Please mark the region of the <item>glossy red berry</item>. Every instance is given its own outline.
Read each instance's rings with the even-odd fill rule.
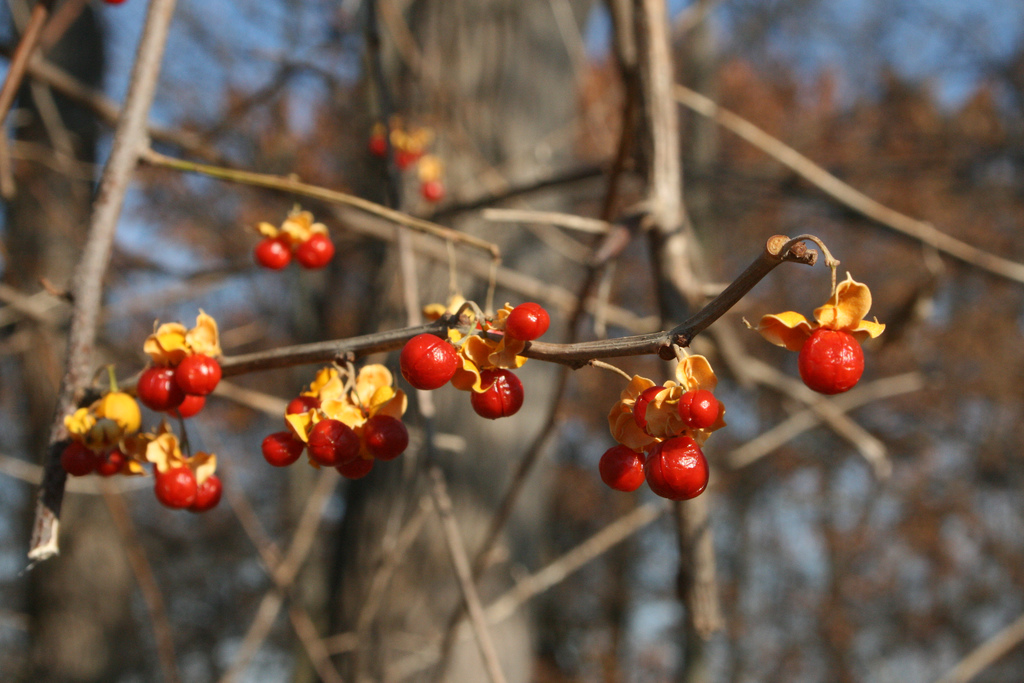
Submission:
[[[96,466],[95,470],[100,476],[109,477],[117,474],[121,472],[127,459],[124,453],[118,449],[114,449],[108,453],[105,457],[99,457]]]
[[[124,0],[105,0],[103,1],[107,4],[121,4],[126,1]]]
[[[664,387],[660,386],[652,386],[642,392],[635,401],[633,408],[633,417],[635,422],[640,429],[646,432],[647,424],[646,414],[648,405]]]
[[[205,405],[206,397],[192,394],[187,394],[184,400],[176,409],[172,409],[169,413],[174,416],[179,416],[183,418],[190,418],[201,412]]]
[[[283,467],[293,464],[301,455],[306,445],[289,431],[280,431],[269,435],[262,441],[262,454],[268,463],[276,467]]]
[[[718,419],[720,409],[718,401],[710,391],[706,390],[686,391],[681,397],[678,406],[679,414],[684,423],[695,429],[705,429],[712,426]]]
[[[481,382],[486,389],[482,394],[471,390],[471,404],[475,412],[480,416],[491,419],[496,419],[513,415],[521,408],[524,398],[523,386],[518,377],[509,370],[501,369],[481,371]]]
[[[209,475],[201,485],[198,485],[195,500],[188,509],[193,512],[205,512],[217,506],[222,496],[223,488],[221,480],[215,475]]]
[[[546,310],[538,304],[531,302],[526,302],[515,307],[506,320],[505,332],[514,338],[529,341],[539,338],[546,332],[550,324],[550,317]]]
[[[820,328],[813,332],[804,344],[799,354],[798,367],[801,378],[808,387],[817,392],[830,395],[847,391],[857,384],[863,372],[864,360],[862,349],[852,335],[845,331]]]
[[[179,386],[187,394],[202,396],[208,395],[215,389],[221,378],[222,372],[218,361],[204,354],[192,354],[184,358],[177,366],[175,370],[175,378]]]
[[[361,457],[356,458],[336,467],[336,470],[345,477],[349,479],[359,479],[367,475],[372,470],[375,460]]]
[[[344,423],[338,420],[328,418],[317,423],[310,432],[307,442],[307,447],[310,457],[319,464],[326,466],[337,466],[359,456],[360,444],[359,439],[353,430]]]
[[[401,420],[390,416],[382,415],[374,415],[363,425],[363,437],[366,448],[375,458],[386,461],[394,459],[406,450],[409,441],[409,437],[407,429]]]
[[[455,349],[448,341],[431,334],[425,333],[411,338],[403,348],[399,358],[401,374],[415,388],[423,390],[431,390],[439,388],[451,380],[459,366],[459,361]]]
[[[280,270],[286,267],[291,261],[292,253],[288,240],[282,236],[273,238],[267,237],[260,241],[254,249],[254,256],[257,263],[266,268],[273,270]]]
[[[298,414],[305,413],[312,409],[320,408],[320,400],[313,396],[302,395],[295,398],[289,403],[286,409],[286,414]]]
[[[421,195],[428,201],[434,203],[441,201],[445,195],[445,189],[443,183],[439,180],[434,180],[423,182],[421,186]]]
[[[684,436],[668,439],[656,445],[648,454],[644,468],[647,481],[652,491],[659,496],[677,501],[694,498],[705,490],[709,477],[708,463],[702,451],[692,438]]]
[[[635,491],[645,481],[644,466],[644,456],[623,445],[616,445],[605,452],[602,456],[599,463],[599,470],[602,481],[610,487],[616,490],[627,492]]]
[[[153,366],[148,368],[141,374],[137,384],[136,390],[138,398],[143,404],[152,410],[160,412],[165,412],[178,407],[185,399],[185,393],[178,384],[175,378],[175,368]]]
[[[198,489],[194,473],[186,466],[169,469],[164,472],[158,472],[155,476],[155,494],[158,501],[165,506],[174,509],[188,508],[195,502]]]
[[[327,265],[332,259],[335,253],[335,247],[329,236],[322,233],[316,233],[296,248],[294,256],[301,266],[308,269],[318,269]]]
[[[61,455],[61,463],[64,470],[69,474],[73,476],[84,476],[95,471],[99,461],[99,457],[91,450],[81,443],[76,441],[71,441],[65,448]]]

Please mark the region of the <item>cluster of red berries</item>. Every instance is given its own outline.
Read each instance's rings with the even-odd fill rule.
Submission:
[[[80,408],[63,420],[72,440],[61,453],[61,462],[65,471],[72,476],[84,476],[94,472],[107,477],[130,470],[127,466],[129,458],[125,452],[126,444],[131,442],[141,425],[141,413],[134,398],[128,394],[117,390],[115,377],[111,368],[111,390],[87,407]]]
[[[61,455],[61,462],[63,469],[71,476],[83,476],[94,473],[104,477],[108,477],[121,473],[128,457],[116,446],[105,452],[93,450],[81,442],[73,440],[65,448]]]
[[[463,369],[459,354],[452,343],[434,335],[425,333],[413,337],[404,346],[399,359],[402,376],[414,387],[423,390],[434,390],[450,382],[465,390],[476,382],[470,371]],[[479,369],[481,391],[471,391],[471,405],[476,414],[489,419],[496,419],[513,415],[523,406],[524,394],[522,382],[511,370],[496,367]],[[550,315],[539,304],[528,302],[516,306],[505,320],[504,335],[509,338],[524,341],[533,341],[545,333],[550,325]]]
[[[222,376],[221,368],[217,360],[204,354],[196,353],[184,357],[176,366],[150,366],[140,375],[136,390],[139,400],[150,409],[159,412],[166,412],[186,418],[196,415],[205,406],[206,396],[215,389]]]
[[[370,414],[352,421],[353,426],[327,415],[321,407],[321,401],[316,395],[303,394],[292,400],[287,406],[285,415],[291,429],[270,434],[262,441],[262,453],[267,462],[276,467],[288,466],[297,461],[304,450],[315,465],[336,468],[339,473],[350,479],[359,479],[370,472],[376,460],[387,461],[395,459],[405,451],[409,442],[409,434],[403,422],[392,415],[381,413]],[[309,430],[299,428],[306,436],[305,442],[295,434],[296,424],[288,420],[288,416],[306,416],[311,423]]]
[[[459,370],[460,363],[458,354],[451,343],[431,334],[420,334],[408,341],[400,354],[400,366],[402,374],[413,387],[423,390],[437,389],[451,381]],[[481,385],[486,388],[481,392],[471,392],[471,404],[474,411],[483,417],[493,419],[514,415],[522,406],[524,399],[523,384],[516,375],[508,369],[494,368],[480,370]]]
[[[708,463],[701,449],[693,438],[683,435],[655,443],[646,452],[640,453],[620,444],[613,447],[603,454],[599,463],[600,476],[609,487],[621,491],[635,491],[646,480],[652,491],[659,496],[673,500],[686,500],[696,497],[704,491],[709,479]]]
[[[154,490],[157,500],[166,507],[174,509],[187,509],[193,512],[204,512],[217,506],[222,496],[222,483],[216,475],[209,475],[200,486],[193,471],[188,466],[181,466],[162,472],[156,471],[154,475],[155,483]],[[71,441],[61,454],[61,463],[65,471],[71,476],[83,476],[93,473],[107,477],[122,473],[129,458],[117,446],[104,454],[96,452],[77,441]]]
[[[222,488],[219,478],[212,474],[216,466],[215,456],[202,453],[193,458],[183,458],[177,440],[165,423],[154,434],[137,434],[142,419],[136,400],[126,393],[114,390],[107,393],[89,407],[77,410],[65,420],[71,440],[61,453],[61,466],[70,476],[84,476],[95,473],[106,478],[115,475],[142,475],[145,471],[142,465],[149,461],[154,465],[155,493],[158,500],[167,507],[202,512],[215,507],[220,500]],[[192,466],[203,472],[201,484]]]
[[[604,453],[599,464],[600,477],[611,488],[622,491],[634,491],[646,480],[652,491],[660,496],[674,500],[685,500],[695,497],[704,491],[708,482],[709,472],[707,461],[697,442],[689,435],[681,434],[652,444],[644,454],[621,444],[613,447]],[[679,399],[678,413],[686,428],[697,430],[708,429],[719,419],[721,405],[711,392],[706,390],[685,391]],[[647,389],[638,396],[633,407],[633,418],[638,427],[647,432],[647,409],[649,404],[664,387],[655,386]]]
[[[442,164],[436,156],[424,153],[434,134],[429,129],[419,128],[405,130],[400,121],[392,121],[390,135],[383,124],[375,124],[369,140],[369,150],[373,155],[383,158],[387,156],[388,142],[389,136],[396,166],[403,171],[409,169],[415,164],[420,185],[420,192],[424,199],[432,203],[440,202],[445,197],[445,188],[441,178],[443,174]]]
[[[155,496],[163,506],[173,509],[186,509],[193,512],[204,512],[217,506],[222,496],[223,486],[221,480],[215,475],[210,475],[199,485],[195,474],[189,467],[181,466],[169,469],[163,472],[155,471]]]
[[[303,267],[307,269],[318,269],[327,265],[332,259],[335,253],[335,248],[329,236],[322,233],[315,233],[307,239],[294,245],[287,235],[283,234],[273,237],[266,237],[257,244],[254,250],[254,257],[258,264],[270,270],[280,270],[288,266],[294,256],[295,260]]]

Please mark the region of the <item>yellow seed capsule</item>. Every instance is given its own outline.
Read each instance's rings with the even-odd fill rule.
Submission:
[[[97,403],[95,407],[95,412],[98,417],[113,420],[124,434],[134,433],[141,427],[141,412],[135,399],[127,393],[121,392],[112,392],[103,396]]]

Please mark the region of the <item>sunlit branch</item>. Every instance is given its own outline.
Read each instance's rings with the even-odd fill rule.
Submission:
[[[668,360],[675,358],[672,346],[686,347],[699,334],[728,311],[775,267],[784,262],[792,262],[813,265],[818,253],[808,249],[801,243],[785,248],[790,238],[778,235],[769,239],[763,251],[723,292],[687,321],[670,330],[648,334],[570,344],[529,342],[521,355],[532,358],[579,368],[596,359],[657,354]],[[317,363],[328,363],[338,359],[361,357],[373,353],[399,349],[416,334],[429,333],[444,336],[447,328],[456,322],[450,316],[426,325],[399,329],[352,338],[292,346],[238,356],[224,358],[221,363],[225,377],[267,369]]]

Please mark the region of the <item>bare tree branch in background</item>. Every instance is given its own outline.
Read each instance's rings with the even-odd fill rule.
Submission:
[[[167,36],[175,6],[175,0],[153,0],[150,6],[122,116],[115,133],[113,147],[101,180],[99,194],[95,202],[88,238],[75,274],[72,290],[74,301],[65,372],[55,413],[43,484],[39,496],[29,557],[33,561],[44,561],[59,552],[58,538],[60,510],[66,475],[60,463],[60,455],[66,436],[63,417],[72,412],[81,393],[92,375],[92,354],[100,311],[103,278],[110,256],[114,236],[127,190],[140,156],[147,147],[146,122],[155,91]]]

